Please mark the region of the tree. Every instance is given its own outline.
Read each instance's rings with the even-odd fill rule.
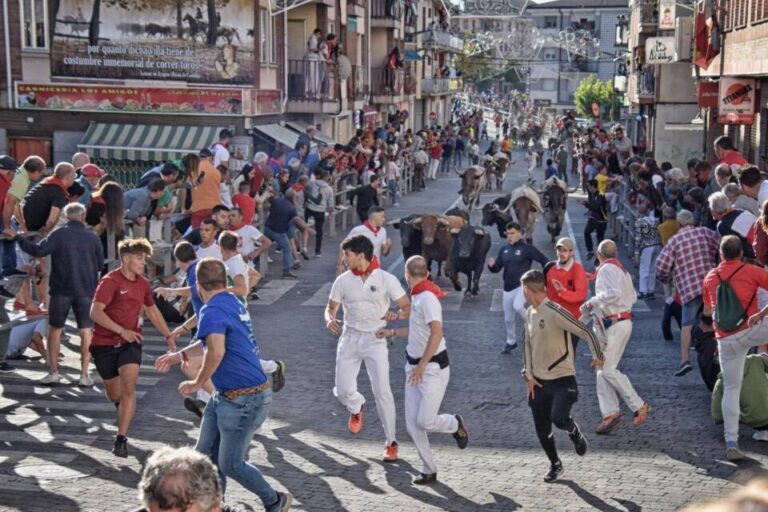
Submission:
[[[581,81],[574,95],[574,100],[577,112],[581,115],[589,118],[594,117],[592,110],[593,103],[597,103],[602,109],[607,109],[609,113],[611,122],[617,118],[617,113],[620,106],[620,101],[611,81],[602,82],[594,75],[590,75]]]
[[[470,55],[464,54],[459,54],[455,61],[455,68],[460,71],[463,79],[470,82],[477,82],[490,75],[491,65],[490,60],[487,54]]]

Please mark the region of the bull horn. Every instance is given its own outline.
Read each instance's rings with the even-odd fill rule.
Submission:
[[[476,228],[475,230],[475,234],[481,236],[485,236],[483,235],[487,234],[486,230],[485,230],[481,228]]]
[[[411,220],[411,223],[415,225],[418,224],[420,224],[422,220],[422,217],[420,216],[418,217],[416,217]]]
[[[510,197],[510,200],[508,204],[505,208],[501,209],[500,207],[499,211],[502,213],[508,213],[511,208],[513,204],[513,202]]]
[[[401,218],[395,218],[397,219],[393,219],[388,222],[387,221],[387,225],[393,225],[397,223],[401,222]]]
[[[567,189],[567,192],[570,194],[575,193],[578,189],[578,185],[572,189]]]
[[[462,230],[459,228],[451,228],[450,230],[450,234],[454,235],[459,233]]]
[[[443,216],[438,216],[437,218],[437,222],[439,225],[446,226],[450,226],[450,220],[447,218]]]

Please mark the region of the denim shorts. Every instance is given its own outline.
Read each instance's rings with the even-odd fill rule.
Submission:
[[[67,317],[71,308],[74,314],[78,329],[92,329],[94,325],[90,315],[92,300],[91,296],[72,297],[60,295],[51,295],[49,302],[49,326],[57,328],[61,328],[65,327]]]
[[[682,327],[688,327],[693,326],[700,308],[702,305],[702,297],[700,295],[682,305]]]

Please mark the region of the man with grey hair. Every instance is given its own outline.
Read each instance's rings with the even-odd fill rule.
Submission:
[[[81,376],[79,380],[79,386],[92,386],[93,382],[89,375],[89,367],[90,357],[89,348],[92,336],[93,323],[90,314],[92,300],[98,283],[99,273],[104,263],[103,249],[99,237],[84,227],[86,208],[79,203],[70,203],[63,209],[68,223],[53,232],[39,243],[35,243],[18,235],[14,236],[23,251],[35,257],[51,256],[52,265],[50,279],[48,354],[49,374],[42,379],[41,383],[51,385],[61,383],[61,378],[58,372],[58,359],[61,337],[69,311],[73,309],[81,340]]]
[[[596,430],[596,434],[608,434],[624,424],[620,407],[620,396],[634,414],[633,425],[638,426],[645,422],[651,406],[638,395],[627,376],[618,370],[618,366],[632,333],[632,307],[637,299],[631,276],[618,259],[618,248],[612,240],[604,240],[599,245],[596,253],[600,264],[596,270],[595,295],[582,306],[582,311],[593,313],[602,321],[606,336],[606,343],[603,351],[604,359],[603,367],[597,371],[597,392],[599,405],[603,419]]]
[[[179,511],[212,512],[238,512],[235,508],[221,504],[222,494],[217,469],[207,456],[189,447],[173,448],[165,445],[150,456],[144,468],[139,486],[139,499],[143,506],[133,512]]]
[[[722,237],[729,235],[737,235],[742,241],[743,256],[748,260],[755,260],[755,255],[751,241],[754,236],[750,233],[757,219],[756,216],[747,211],[735,209],[727,196],[722,192],[715,192],[709,196],[708,201],[712,217],[717,222],[716,231]]]
[[[693,369],[689,359],[692,328],[702,304],[702,283],[707,273],[716,266],[716,260],[718,251],[719,237],[715,232],[705,227],[694,226],[693,214],[687,210],[682,210],[677,214],[678,232],[670,238],[656,260],[656,276],[665,283],[671,281],[680,296],[682,305],[681,364],[674,376],[683,376]]]
[[[721,189],[727,184],[730,183],[733,176],[733,172],[729,165],[721,164],[715,167],[715,178],[717,183]]]
[[[727,183],[721,190],[728,198],[731,201],[733,208],[746,211],[757,217],[760,215],[757,200],[742,192],[741,188],[736,183]]]

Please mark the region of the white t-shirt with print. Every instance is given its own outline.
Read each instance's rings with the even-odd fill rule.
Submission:
[[[234,232],[238,238],[238,252],[242,255],[248,255],[254,251],[263,235],[256,227],[250,224],[246,224]]]
[[[243,276],[246,288],[249,289],[249,280],[248,267],[240,253],[224,261],[228,277],[234,282],[236,276]]]
[[[344,325],[362,332],[373,333],[386,326],[386,321],[382,320],[392,303],[407,295],[396,277],[380,269],[376,269],[363,281],[362,276],[357,276],[351,271],[347,271],[338,276],[331,287],[330,300],[341,304],[344,312]]]
[[[374,248],[373,255],[380,259],[382,258],[381,251],[382,245],[387,241],[386,229],[382,226],[376,234],[363,224],[353,227],[347,238],[362,234],[371,240]]]

